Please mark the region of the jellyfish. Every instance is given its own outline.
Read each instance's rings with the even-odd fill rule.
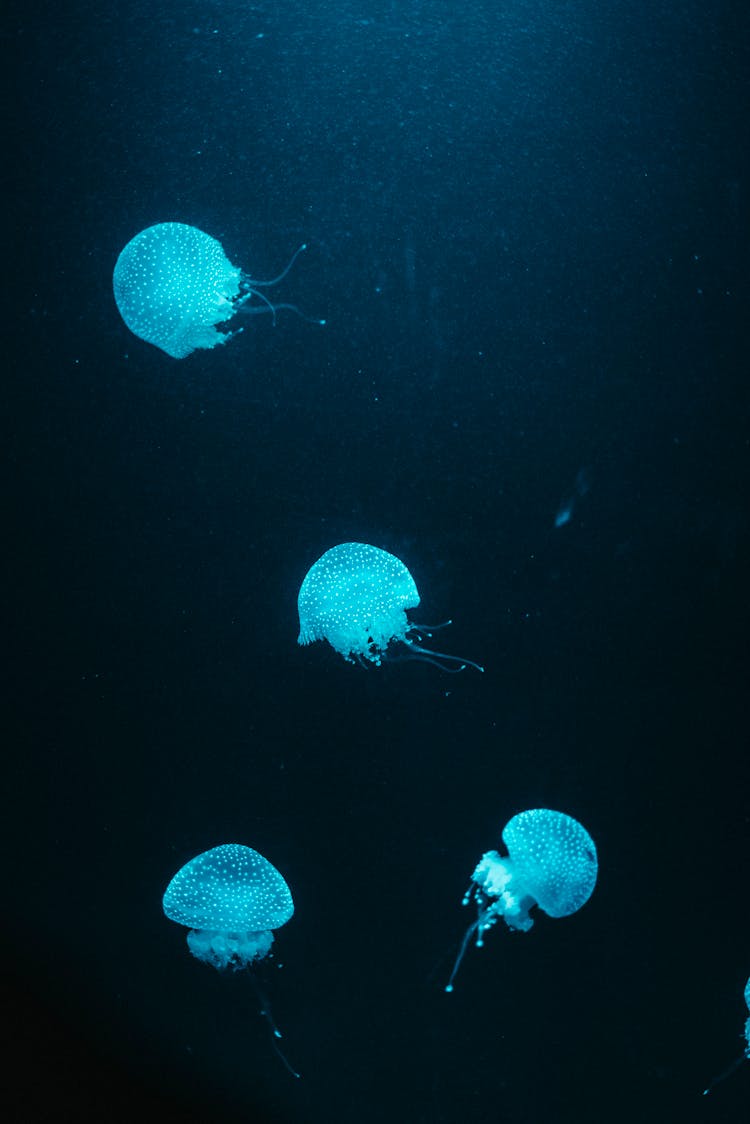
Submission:
[[[163,896],[163,909],[167,918],[190,928],[187,941],[190,951],[196,958],[221,970],[229,967],[238,970],[267,955],[273,942],[273,930],[279,928],[291,918],[294,908],[290,890],[280,873],[262,856],[251,848],[238,844],[224,844],[198,855],[181,868],[170,882]]]
[[[125,324],[135,335],[177,359],[184,358],[200,347],[208,349],[227,342],[242,330],[224,331],[218,328],[241,310],[252,312],[270,311],[273,317],[278,309],[287,308],[301,315],[295,305],[273,304],[258,290],[277,284],[287,275],[298,255],[307,247],[303,244],[295,253],[284,271],[270,281],[253,280],[231,264],[218,240],[196,228],[182,223],[168,222],[149,227],[137,234],[120,253],[114,269],[113,282],[115,301]],[[262,305],[247,306],[252,297],[258,298]]]
[[[291,893],[283,877],[270,862],[250,847],[234,843],[217,846],[193,858],[174,875],[163,896],[163,910],[167,918],[189,928],[187,942],[191,954],[199,960],[219,970],[241,970],[268,956],[274,939],[273,930],[280,928],[293,916],[294,908]],[[299,1078],[274,1040],[282,1037],[271,1015],[270,1006],[256,981],[250,976],[261,1003],[261,1012],[271,1028],[274,1049],[291,1074]]]
[[[750,1013],[745,1021],[744,1035],[745,1037],[745,1046],[742,1054],[731,1063],[730,1066],[710,1082],[709,1086],[703,1091],[703,1095],[707,1095],[718,1084],[733,1074],[742,1064],[746,1060],[750,1060]],[[744,999],[747,1010],[750,1012],[750,978],[748,978],[744,990]]]
[[[318,640],[325,640],[350,663],[358,662],[362,666],[380,666],[383,660],[417,658],[430,662],[446,671],[459,671],[470,666],[481,672],[483,668],[472,661],[423,647],[421,642],[439,628],[449,625],[421,626],[408,620],[405,611],[419,605],[420,598],[412,576],[400,560],[384,550],[361,543],[344,543],[328,550],[309,570],[299,591],[298,604],[300,627],[298,644],[306,645]]]
[[[496,851],[485,852],[474,871],[462,904],[467,905],[474,899],[479,915],[466,932],[445,990],[451,993],[456,974],[472,937],[476,933],[476,946],[482,947],[485,934],[501,917],[510,929],[527,932],[535,923],[529,912],[536,905],[550,917],[558,918],[574,914],[587,902],[595,887],[598,868],[596,847],[586,829],[568,814],[547,809],[532,809],[515,815],[505,826],[501,837],[509,854],[505,858]]]

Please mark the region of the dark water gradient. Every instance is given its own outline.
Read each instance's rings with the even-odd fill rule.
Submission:
[[[749,960],[747,704],[748,530],[746,14],[731,3],[558,3],[232,3],[36,5],[8,16],[13,206],[6,218],[7,276],[15,311],[5,338],[7,636],[6,959],[18,997],[10,1018],[21,1061],[24,1120],[180,1119],[328,1124],[743,1120],[748,1100],[747,1071],[702,1099],[704,1085],[740,1051]],[[329,325],[257,318],[228,347],[175,362],[131,336],[115,312],[109,279],[119,250],[142,227],[167,219],[193,223],[221,240],[231,260],[255,276],[273,276],[303,239],[311,246],[284,284],[284,296]],[[345,540],[368,541],[401,557],[421,589],[423,619],[453,618],[449,646],[487,666],[485,675],[444,676],[429,666],[397,664],[366,675],[323,647],[297,649],[296,593],[307,568],[326,548]],[[217,976],[190,959],[181,932],[161,917],[160,894],[174,871],[193,854],[225,840],[248,843],[269,857],[291,884],[297,909],[261,975],[299,1082],[274,1057],[249,981]],[[601,883],[582,913],[515,936],[498,930],[466,958],[453,996],[441,992],[468,917],[458,904],[475,861],[517,810],[557,807],[581,819],[598,843]],[[582,468],[590,485],[563,528],[553,525]]]

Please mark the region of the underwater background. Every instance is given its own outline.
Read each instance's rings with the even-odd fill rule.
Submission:
[[[707,1083],[742,1052],[750,960],[748,758],[748,575],[750,571],[748,355],[748,18],[745,4],[574,0],[460,4],[453,0],[54,4],[45,1],[7,13],[8,130],[4,435],[6,506],[5,968],[11,982],[9,1118],[25,1121],[164,1120],[457,1124],[747,1120],[750,1065],[702,1098]],[[176,361],[128,332],[112,299],[112,269],[123,246],[144,227],[174,220],[206,230],[251,277],[274,277],[303,241],[309,246],[278,291],[325,328],[286,313],[237,320],[245,330],[226,345]],[[332,545],[367,542],[401,558],[422,594],[418,620],[453,622],[438,645],[486,667],[451,675],[420,661],[352,667],[325,643],[298,647],[297,593],[308,569]],[[268,996],[298,1081],[279,1063],[247,973],[222,975],[197,962],[160,906],[166,883],[190,857],[226,841],[256,847],[290,883],[296,912],[255,974]],[[475,864],[515,813],[535,807],[560,809],[584,823],[599,849],[599,879],[591,900],[571,918],[538,917],[529,934],[493,929],[483,949],[469,948],[451,996],[443,990],[471,913],[460,903]]]

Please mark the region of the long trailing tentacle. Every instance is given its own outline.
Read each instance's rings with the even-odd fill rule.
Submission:
[[[714,1087],[732,1075],[748,1057],[747,1052],[738,1058],[715,1078],[710,1083],[703,1091],[703,1095],[709,1094]]]
[[[271,1041],[274,1050],[292,1077],[300,1079],[301,1074],[294,1069],[279,1046],[277,1040],[283,1037],[275,1022],[268,999],[256,978],[252,973],[248,973],[250,981],[255,991],[260,1004],[259,1014],[267,1021],[272,1034]]]
[[[420,624],[415,622],[409,622],[409,632],[414,634],[420,642],[423,638],[432,636],[432,634],[448,627],[452,624],[452,619],[433,625]]]
[[[461,944],[448,982],[444,989],[448,993],[453,992],[453,982],[463,959],[471,939],[478,927],[482,918],[481,914],[468,928],[465,933]]]
[[[422,647],[418,644],[407,639],[405,642],[411,650],[429,662],[433,663],[447,672],[456,671],[461,671],[468,667],[472,667],[483,674],[484,667],[471,660],[446,653],[433,651]],[[442,665],[439,661],[446,661],[446,663],[453,663],[461,665],[456,668],[447,667]]]
[[[308,248],[304,242],[295,252],[284,270],[273,279],[260,281],[244,275],[241,283],[246,292],[235,304],[235,309],[239,309],[254,296],[263,302],[267,308],[244,308],[245,313],[254,314],[270,311],[274,326],[276,322],[276,312],[280,310],[288,310],[296,313],[299,317],[307,322],[324,326],[326,323],[325,319],[310,317],[300,311],[296,305],[285,303],[274,305],[258,290],[268,287],[273,287],[284,279],[292,268],[299,255]]]
[[[263,302],[266,307],[262,308],[245,308],[244,311],[250,314],[254,314],[270,312],[272,316],[272,320],[275,327],[275,315],[277,307],[283,306],[275,306],[261,293],[249,285],[247,290],[243,297],[238,300],[235,305],[235,310],[242,308],[254,295]]]
[[[293,266],[299,255],[307,249],[307,244],[303,243],[298,248],[283,271],[273,279],[262,281],[248,278],[248,284],[254,289],[273,286],[277,284],[285,278]]]

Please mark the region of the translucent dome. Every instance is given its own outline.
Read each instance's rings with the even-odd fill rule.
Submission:
[[[595,887],[598,870],[596,847],[590,835],[580,823],[564,813],[547,809],[532,809],[514,816],[503,829],[502,838],[508,850],[506,858],[495,851],[485,852],[472,874],[470,887],[463,899],[464,906],[473,900],[477,906],[477,918],[466,932],[446,990],[451,992],[454,979],[471,938],[475,934],[478,948],[483,945],[485,933],[502,918],[511,930],[529,931],[535,923],[529,912],[537,906],[550,917],[559,918],[575,913],[588,901]]]
[[[227,341],[232,333],[223,333],[216,327],[232,317],[241,298],[241,270],[231,264],[218,241],[197,228],[181,223],[170,222],[154,225],[140,232],[122,250],[114,269],[113,285],[116,304],[125,323],[135,335],[177,359],[184,358],[198,348],[212,348]]]
[[[445,670],[463,670],[467,665],[484,670],[472,661],[423,647],[420,642],[434,630],[407,620],[406,611],[419,605],[420,599],[415,582],[406,566],[394,555],[368,544],[349,542],[331,548],[311,567],[303,581],[298,596],[299,630],[298,643],[303,646],[324,639],[349,662],[379,666],[387,656],[387,650],[392,644],[399,652],[398,659],[423,659]]]
[[[148,227],[133,238],[122,251],[115,265],[113,283],[116,305],[127,327],[138,337],[177,359],[185,358],[197,349],[210,349],[225,343],[244,329],[224,331],[219,328],[240,311],[249,314],[270,313],[275,321],[277,310],[288,309],[309,322],[324,325],[326,320],[312,320],[291,303],[273,304],[260,290],[274,286],[284,279],[307,244],[299,247],[284,270],[274,279],[262,281],[252,278],[230,262],[219,242],[199,229],[183,223],[169,222]],[[259,303],[251,304],[254,297]]]
[[[404,639],[408,625],[405,610],[419,605],[420,598],[410,572],[399,559],[383,550],[362,543],[346,543],[329,549],[309,570],[299,591],[298,604],[300,628],[298,643],[304,645],[320,640],[327,640],[335,650],[348,660],[355,654],[376,663],[392,639]]]
[[[513,864],[515,881],[549,917],[558,918],[570,915],[582,907],[592,894],[596,882],[598,866],[595,844],[583,826],[567,814],[546,809],[535,809],[520,813],[509,821],[502,833],[502,838]]]
[[[191,929],[187,939],[191,954],[217,968],[240,968],[268,954],[273,942],[273,932],[292,918],[294,908],[290,890],[282,876],[269,861],[251,848],[238,844],[224,844],[201,854],[188,862],[171,880],[163,896],[163,911],[168,918]]]
[[[284,879],[271,863],[253,849],[239,844],[224,844],[201,854],[191,860],[173,877],[164,894],[163,907],[166,917],[190,928],[235,931],[278,929],[293,916],[293,903],[291,893]]]

